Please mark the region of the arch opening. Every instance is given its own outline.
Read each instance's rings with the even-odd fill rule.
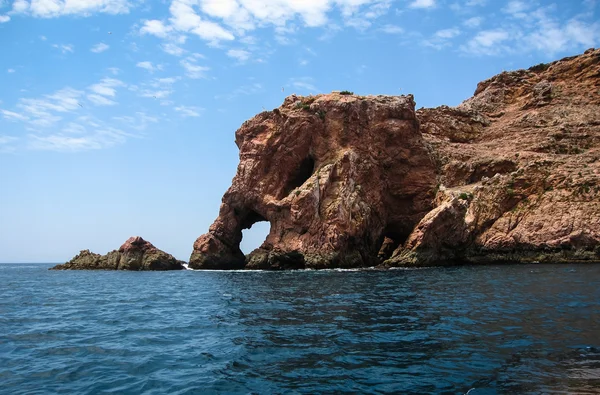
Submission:
[[[242,230],[242,239],[240,245],[240,250],[246,255],[258,248],[263,244],[270,232],[271,226],[270,222],[269,222],[264,219],[253,223],[246,228]]]

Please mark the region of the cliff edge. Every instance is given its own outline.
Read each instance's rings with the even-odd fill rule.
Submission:
[[[584,54],[524,70],[505,72],[479,84],[473,97],[458,106],[417,110],[412,96],[359,96],[343,92],[306,97],[289,96],[280,108],[258,114],[236,131],[236,143],[240,151],[240,162],[231,186],[223,198],[219,215],[207,233],[196,240],[189,267],[196,269],[233,269],[244,268],[271,269],[425,265],[492,262],[600,261],[600,50],[591,50]],[[245,257],[239,247],[243,231],[259,221],[269,221],[272,227],[263,245]]]

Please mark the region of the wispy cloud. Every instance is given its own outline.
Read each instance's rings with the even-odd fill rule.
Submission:
[[[452,28],[444,29],[436,31],[433,36],[423,42],[425,45],[439,50],[451,44],[451,40],[455,38],[461,34],[461,30],[455,27]]]
[[[401,27],[396,25],[387,24],[380,28],[380,32],[381,31],[388,34],[400,34],[404,33],[405,30]]]
[[[74,51],[74,46],[71,44],[53,44],[52,47],[53,47],[60,50],[63,54],[69,53],[73,53]]]
[[[145,130],[152,124],[158,123],[159,119],[144,112],[137,112],[132,116],[121,116],[113,117],[112,120],[116,121],[125,126],[129,130],[133,129],[141,132]]]
[[[293,78],[290,80],[288,85],[294,88],[300,89],[302,91],[312,93],[318,93],[319,89],[315,86],[313,78],[309,77],[300,77],[298,78]]]
[[[33,127],[47,127],[52,125],[62,119],[62,114],[72,112],[80,108],[80,100],[84,92],[67,87],[49,95],[45,95],[40,98],[20,98],[16,106],[17,111],[9,111],[3,110],[4,117],[27,122]]]
[[[205,66],[201,66],[197,64],[197,57],[191,56],[180,61],[181,66],[185,69],[186,76],[192,79],[206,78],[206,73],[211,69]]]
[[[123,82],[119,80],[111,78],[104,78],[98,83],[91,85],[88,89],[93,93],[87,94],[87,99],[95,105],[98,106],[108,106],[117,104],[118,103],[112,99],[116,96],[116,88],[126,86]]]
[[[600,42],[600,23],[595,20],[591,20],[589,15],[581,14],[569,19],[559,16],[559,10],[556,6],[540,7],[535,3],[518,0],[512,0],[501,10],[505,17],[501,21],[501,26],[495,28],[482,30],[478,32],[461,47],[462,52],[474,55],[499,55],[509,53],[526,53],[538,51],[552,57],[556,54],[571,49],[583,49],[595,46]],[[465,22],[465,26],[473,28],[480,25],[482,21],[471,19]]]
[[[220,99],[231,100],[241,96],[245,96],[257,94],[264,91],[264,88],[262,84],[256,82],[251,84],[241,86],[236,89],[231,93],[219,95],[215,96],[216,99]]]
[[[408,6],[411,8],[432,8],[436,6],[436,1],[434,0],[415,0]]]
[[[156,78],[150,81],[144,83],[139,87],[131,87],[129,88],[137,92],[140,97],[148,98],[158,100],[160,100],[161,104],[166,104],[164,99],[165,99],[174,93],[173,85],[182,78],[180,77],[168,77],[164,78]]]
[[[0,135],[0,153],[11,153],[16,151],[16,148],[11,144],[18,140],[16,137],[12,136],[4,135]]]
[[[174,56],[181,56],[187,52],[182,48],[176,44],[171,42],[167,43],[163,44],[162,43],[161,48],[164,52]]]
[[[310,28],[326,28],[330,33],[337,31],[334,27],[339,28],[328,15],[337,11],[344,26],[362,30],[370,29],[374,20],[388,13],[392,8],[393,0],[280,0],[265,2],[251,0],[171,0],[168,18],[144,20],[138,32],[143,35],[153,35],[167,41],[173,41],[173,37],[178,35],[189,36],[195,35],[214,46],[218,46],[225,42],[237,40],[242,43],[253,37],[248,33],[259,28],[273,27],[275,40],[280,44],[286,45],[296,41],[292,37],[302,26]],[[435,0],[416,0],[411,3],[412,8],[431,8],[437,5]],[[386,29],[391,33],[398,33],[397,29]],[[167,50],[180,56],[180,52]]]
[[[179,106],[174,108],[175,111],[179,113],[182,117],[199,117],[204,110],[203,108],[191,106]]]
[[[162,70],[163,66],[159,64],[160,65],[153,65],[153,63],[149,61],[147,61],[137,62],[136,67],[138,67],[144,69],[151,73],[152,73],[157,70]]]
[[[124,82],[113,78],[104,78],[96,83],[89,86],[86,91],[65,87],[53,93],[31,98],[20,98],[12,109],[0,109],[0,116],[6,120],[23,124],[25,133],[20,147],[33,150],[46,150],[62,152],[74,152],[105,148],[124,143],[128,138],[138,138],[143,136],[139,133],[151,123],[159,122],[157,118],[149,116],[143,112],[136,112],[131,124],[124,123],[115,119],[97,118],[93,115],[94,106],[103,106],[115,104],[115,99],[118,93],[118,88],[127,86]]]
[[[242,63],[246,61],[250,58],[250,52],[240,49],[229,49],[231,50],[227,51],[227,56],[228,56],[237,60]]]
[[[496,55],[506,50],[501,44],[509,39],[510,35],[507,31],[500,29],[492,30],[481,31],[474,37],[461,47],[464,52],[480,55]]]
[[[483,21],[483,17],[471,17],[463,22],[464,27],[473,28],[479,27],[482,23]]]
[[[0,15],[0,23],[6,23],[10,21],[11,20],[10,16],[6,15]]]
[[[109,49],[110,47],[110,46],[104,43],[98,43],[91,48],[90,51],[96,53],[100,53],[105,51]]]
[[[15,73],[16,70],[11,68],[9,68],[8,70],[7,68],[7,73]]]
[[[68,15],[73,15],[87,17],[95,13],[118,14],[128,13],[131,7],[129,0],[33,0],[29,1],[25,0],[14,0],[13,5],[12,12],[18,14],[24,14],[42,18],[53,18]]]

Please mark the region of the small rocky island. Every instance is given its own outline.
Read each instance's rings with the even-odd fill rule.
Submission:
[[[197,239],[188,265],[194,269],[283,269],[418,266],[507,262],[600,262],[600,50],[590,49],[581,55],[512,72],[505,72],[478,84],[474,96],[458,106],[416,110],[413,96],[359,96],[346,91],[307,97],[292,95],[279,108],[261,113],[244,123],[235,134],[241,160],[231,186],[224,196],[219,214],[207,233]],[[153,248],[147,259],[142,247],[128,253],[125,246],[103,257],[85,251],[61,268],[156,270],[183,267],[174,258]],[[271,231],[261,246],[246,257],[239,248],[243,231],[259,221],[269,221]]]
[[[179,261],[172,256],[158,249],[149,242],[138,236],[129,238],[118,250],[112,251],[105,255],[101,255],[93,253],[88,250],[81,251],[78,255],[68,262],[64,264],[55,266],[50,270],[119,270],[142,271],[156,271],[179,270],[184,269],[185,262]]]

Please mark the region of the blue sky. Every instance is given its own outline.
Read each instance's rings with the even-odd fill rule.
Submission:
[[[233,133],[244,121],[259,112],[279,106],[286,95],[350,90],[360,94],[414,94],[418,106],[455,105],[471,96],[478,82],[502,71],[525,67],[582,52],[600,43],[599,2],[595,0],[515,1],[471,0],[61,0],[0,0],[0,247],[0,262],[61,262],[85,248],[102,254],[117,247],[131,235],[140,235],[179,258],[188,260],[194,239],[206,231],[217,214],[221,197],[235,173],[238,155]],[[269,226],[258,224],[244,238],[243,248],[247,252],[261,242]]]

